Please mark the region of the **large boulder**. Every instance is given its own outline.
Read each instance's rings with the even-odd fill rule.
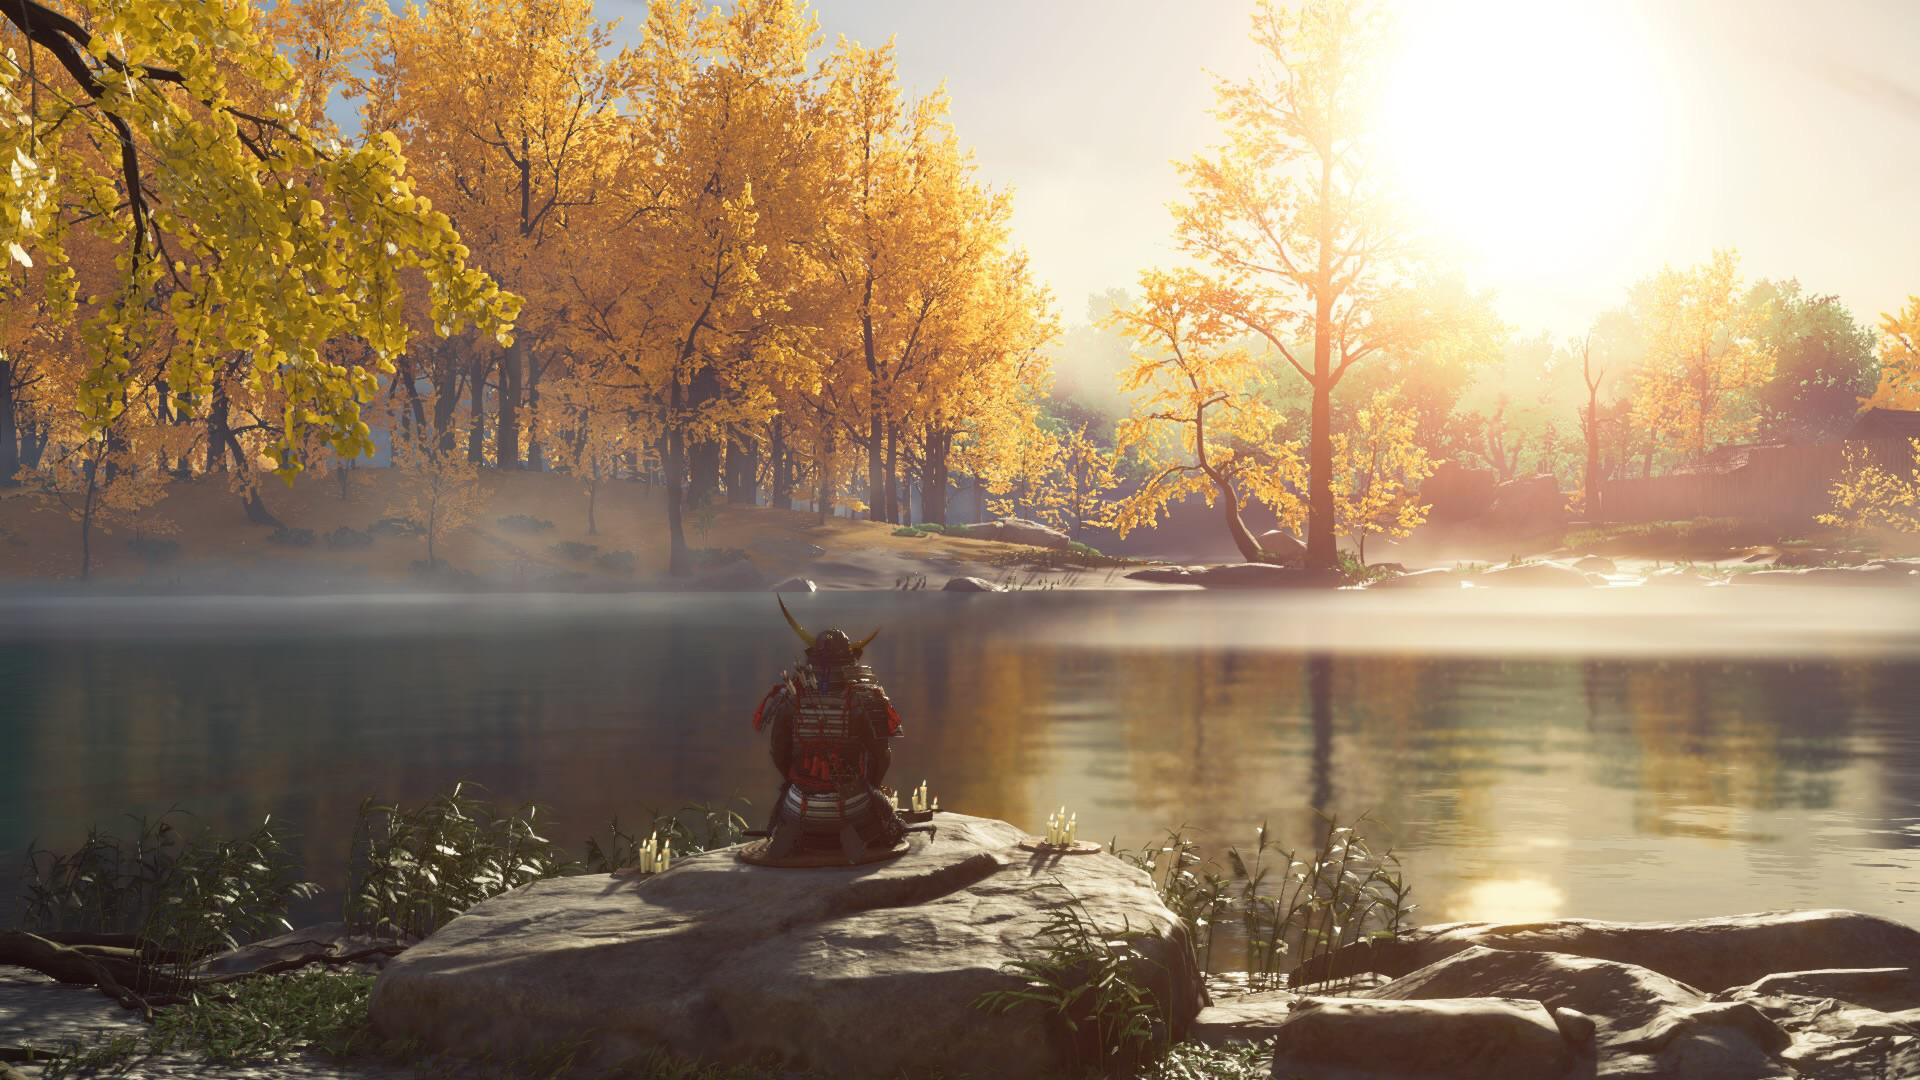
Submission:
[[[1491,469],[1469,469],[1454,462],[1442,462],[1420,487],[1420,501],[1429,505],[1428,519],[1437,524],[1473,520],[1485,514],[1494,501],[1497,476]]]
[[[1014,517],[1005,517],[994,521],[947,528],[945,535],[964,539],[996,541],[1061,550],[1069,548],[1070,540],[1066,533],[1036,521]]]
[[[1303,562],[1307,552],[1306,545],[1291,533],[1284,530],[1275,529],[1263,533],[1256,537],[1256,543],[1267,556],[1276,563],[1289,564]]]
[[[1535,563],[1523,563],[1493,568],[1482,572],[1473,580],[1477,587],[1565,587],[1592,588],[1594,583],[1585,573],[1567,566],[1545,562]]]
[[[1786,1032],[1760,1010],[1742,1001],[1715,1002],[1696,989],[1641,966],[1552,952],[1505,951],[1476,946],[1430,964],[1368,995],[1389,1000],[1477,997],[1530,999],[1544,1004],[1559,1018],[1568,1013],[1592,1020],[1592,1037],[1603,1075],[1776,1075],[1782,1071],[1773,1059],[1792,1044]]]
[[[1465,1080],[1500,1077],[1552,1080],[1575,1076],[1583,1055],[1565,1038],[1548,1010],[1537,1001],[1490,998],[1405,1000],[1301,999],[1275,1031],[1274,1077],[1310,1077],[1316,1080]]]
[[[1058,910],[1066,887],[1100,928],[1139,931],[1137,977],[1155,992],[1178,1038],[1207,999],[1183,926],[1160,902],[1146,873],[1106,854],[1043,858],[1018,848],[1023,832],[1001,821],[940,813],[933,838],[915,833],[908,853],[891,861],[850,868],[772,869],[740,863],[733,848],[680,860],[666,873],[637,879],[596,875],[545,880],[479,904],[394,961],[375,984],[370,1016],[377,1032],[433,1050],[514,1062],[569,1044],[588,1047],[582,1067],[606,1069],[656,1048],[721,1063],[750,1063],[846,1077],[913,1075],[1038,1076],[1065,1066],[1068,1046],[1035,1008],[995,1016],[972,1006],[981,993],[1023,985],[1005,965],[1038,957],[1048,913]]]
[[[1361,972],[1376,972],[1397,978],[1474,945],[1503,950],[1558,952],[1637,965],[1707,992],[1748,984],[1773,973],[1827,968],[1920,967],[1920,931],[1880,917],[1838,908],[1730,916],[1679,922],[1614,922],[1574,918],[1519,924],[1450,923],[1415,929],[1394,940],[1348,947],[1315,964],[1306,977],[1316,980]]]
[[[1207,567],[1176,565],[1152,566],[1129,572],[1124,577],[1131,580],[1138,580],[1161,584],[1184,584],[1199,585],[1198,576],[1204,574]]]
[[[1549,532],[1561,528],[1566,522],[1565,496],[1559,491],[1557,479],[1551,474],[1543,473],[1504,482],[1496,486],[1492,500],[1481,520],[1485,524],[1511,535],[1522,536]]]

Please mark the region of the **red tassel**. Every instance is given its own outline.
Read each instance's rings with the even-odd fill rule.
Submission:
[[[896,709],[889,703],[887,707],[888,733],[891,736],[900,734],[902,727],[902,720]]]

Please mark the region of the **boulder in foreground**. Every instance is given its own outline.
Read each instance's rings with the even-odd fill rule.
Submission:
[[[588,1067],[611,1067],[656,1047],[708,1061],[768,1065],[846,1077],[913,1075],[1033,1076],[1062,1067],[1068,1052],[1032,1009],[994,1016],[972,1007],[981,992],[1021,985],[1001,969],[1013,959],[1035,957],[1047,912],[1064,899],[1053,880],[1071,890],[1100,927],[1142,930],[1140,979],[1155,990],[1177,1038],[1206,999],[1183,927],[1158,899],[1145,873],[1107,854],[1041,859],[1016,847],[1024,834],[1005,822],[941,813],[934,839],[915,833],[910,852],[890,862],[841,869],[770,869],[741,864],[730,849],[685,859],[663,874],[638,880],[597,875],[545,880],[479,904],[389,965],[376,984],[370,1014],[379,1033],[462,1055],[520,1061],[584,1039],[593,1047]]]

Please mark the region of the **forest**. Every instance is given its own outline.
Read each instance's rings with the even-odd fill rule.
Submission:
[[[1652,268],[1573,341],[1526,334],[1407,216],[1370,152],[1372,102],[1393,28],[1378,10],[1342,3],[1253,7],[1261,73],[1218,76],[1216,129],[1196,129],[1168,229],[1177,262],[1141,272],[1132,287],[1087,299],[1088,319],[1069,325],[1013,230],[1014,193],[978,168],[942,90],[906,92],[892,45],[825,40],[813,11],[794,0],[656,1],[633,29],[603,18],[590,0],[442,0],[392,11],[384,0],[286,0],[278,4],[6,0],[0,23],[0,196],[0,484],[74,521],[81,577],[99,532],[166,530],[153,508],[179,482],[230,486],[235,522],[270,520],[275,484],[381,463],[405,478],[404,513],[434,538],[472,517],[483,475],[522,470],[567,478],[588,508],[603,482],[638,480],[661,492],[670,575],[692,570],[685,518],[718,503],[944,525],[963,491],[988,512],[1034,518],[1067,532],[1149,530],[1182,504],[1214,505],[1242,557],[1266,558],[1247,509],[1304,533],[1307,563],[1331,566],[1341,545],[1405,537],[1426,520],[1420,486],[1445,462],[1511,479],[1551,474],[1574,515],[1598,520],[1602,484],[1681,469],[1733,444],[1834,442],[1866,407],[1911,408],[1920,396],[1920,297],[1868,324],[1816,282],[1744,276],[1738,251],[1703,252],[1693,265]],[[1913,478],[1858,461],[1836,487],[1837,521],[1917,529]]]

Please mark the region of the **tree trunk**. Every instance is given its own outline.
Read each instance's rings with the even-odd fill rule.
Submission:
[[[1599,523],[1605,520],[1600,484],[1600,449],[1597,410],[1597,386],[1589,388],[1586,430],[1586,460],[1584,480],[1585,494],[1585,510],[1589,523]]]
[[[544,447],[538,416],[539,402],[538,385],[545,366],[537,355],[528,357],[526,394],[529,438],[528,443],[527,467],[534,471],[545,471],[546,467]]]
[[[486,356],[477,350],[471,360],[469,395],[470,405],[468,440],[468,456],[470,463],[480,467],[485,465],[485,385],[487,373],[491,365]]]
[[[522,384],[526,352],[525,334],[516,336],[513,345],[502,353],[499,360],[500,376],[496,407],[497,415],[495,446],[496,466],[503,470],[521,468],[518,409],[523,388]]]
[[[835,452],[835,441],[830,428],[824,440],[823,452],[816,462],[816,469],[818,480],[818,493],[816,501],[817,523],[824,526],[833,511],[833,460]]]
[[[11,360],[0,359],[0,488],[15,485],[15,476],[21,465],[21,443],[15,415],[15,402],[13,384],[13,364]]]
[[[224,458],[228,425],[229,403],[223,383],[216,381],[210,406],[205,419],[206,436],[205,461],[205,471],[210,474],[217,471],[225,471]]]
[[[948,430],[929,431],[927,439],[925,474],[922,493],[921,521],[947,525],[948,505],[949,456],[953,436]]]
[[[886,520],[896,525],[901,523],[898,495],[898,438],[897,425],[889,422],[886,429],[885,501],[886,507]]]
[[[870,267],[866,274],[861,315],[864,357],[869,377],[868,394],[868,436],[866,441],[868,484],[868,520],[884,521],[883,491],[884,487],[882,449],[882,391],[871,311],[871,304],[874,284],[872,271]]]
[[[85,581],[90,580],[90,570],[91,566],[90,549],[91,530],[95,512],[98,488],[98,477],[99,473],[97,461],[89,460],[85,466],[86,485],[84,494],[81,524],[81,579]]]
[[[685,537],[683,519],[683,474],[685,470],[684,442],[680,426],[680,415],[683,403],[682,390],[678,378],[670,380],[666,445],[663,461],[666,478],[669,539],[669,575],[684,576],[691,571],[691,560]]]
[[[774,509],[791,510],[793,505],[792,494],[792,482],[786,437],[786,423],[781,417],[775,417],[771,424],[770,438],[771,478],[770,504]]]
[[[1222,473],[1210,473],[1215,484],[1217,495],[1223,506],[1224,516],[1229,533],[1243,559],[1249,562],[1264,562],[1264,553],[1245,522],[1240,511],[1237,492],[1229,479]]]
[[[597,460],[592,463],[588,487],[587,523],[588,527],[587,531],[588,535],[597,535],[596,507],[597,499],[597,491],[602,477],[599,463]]]

